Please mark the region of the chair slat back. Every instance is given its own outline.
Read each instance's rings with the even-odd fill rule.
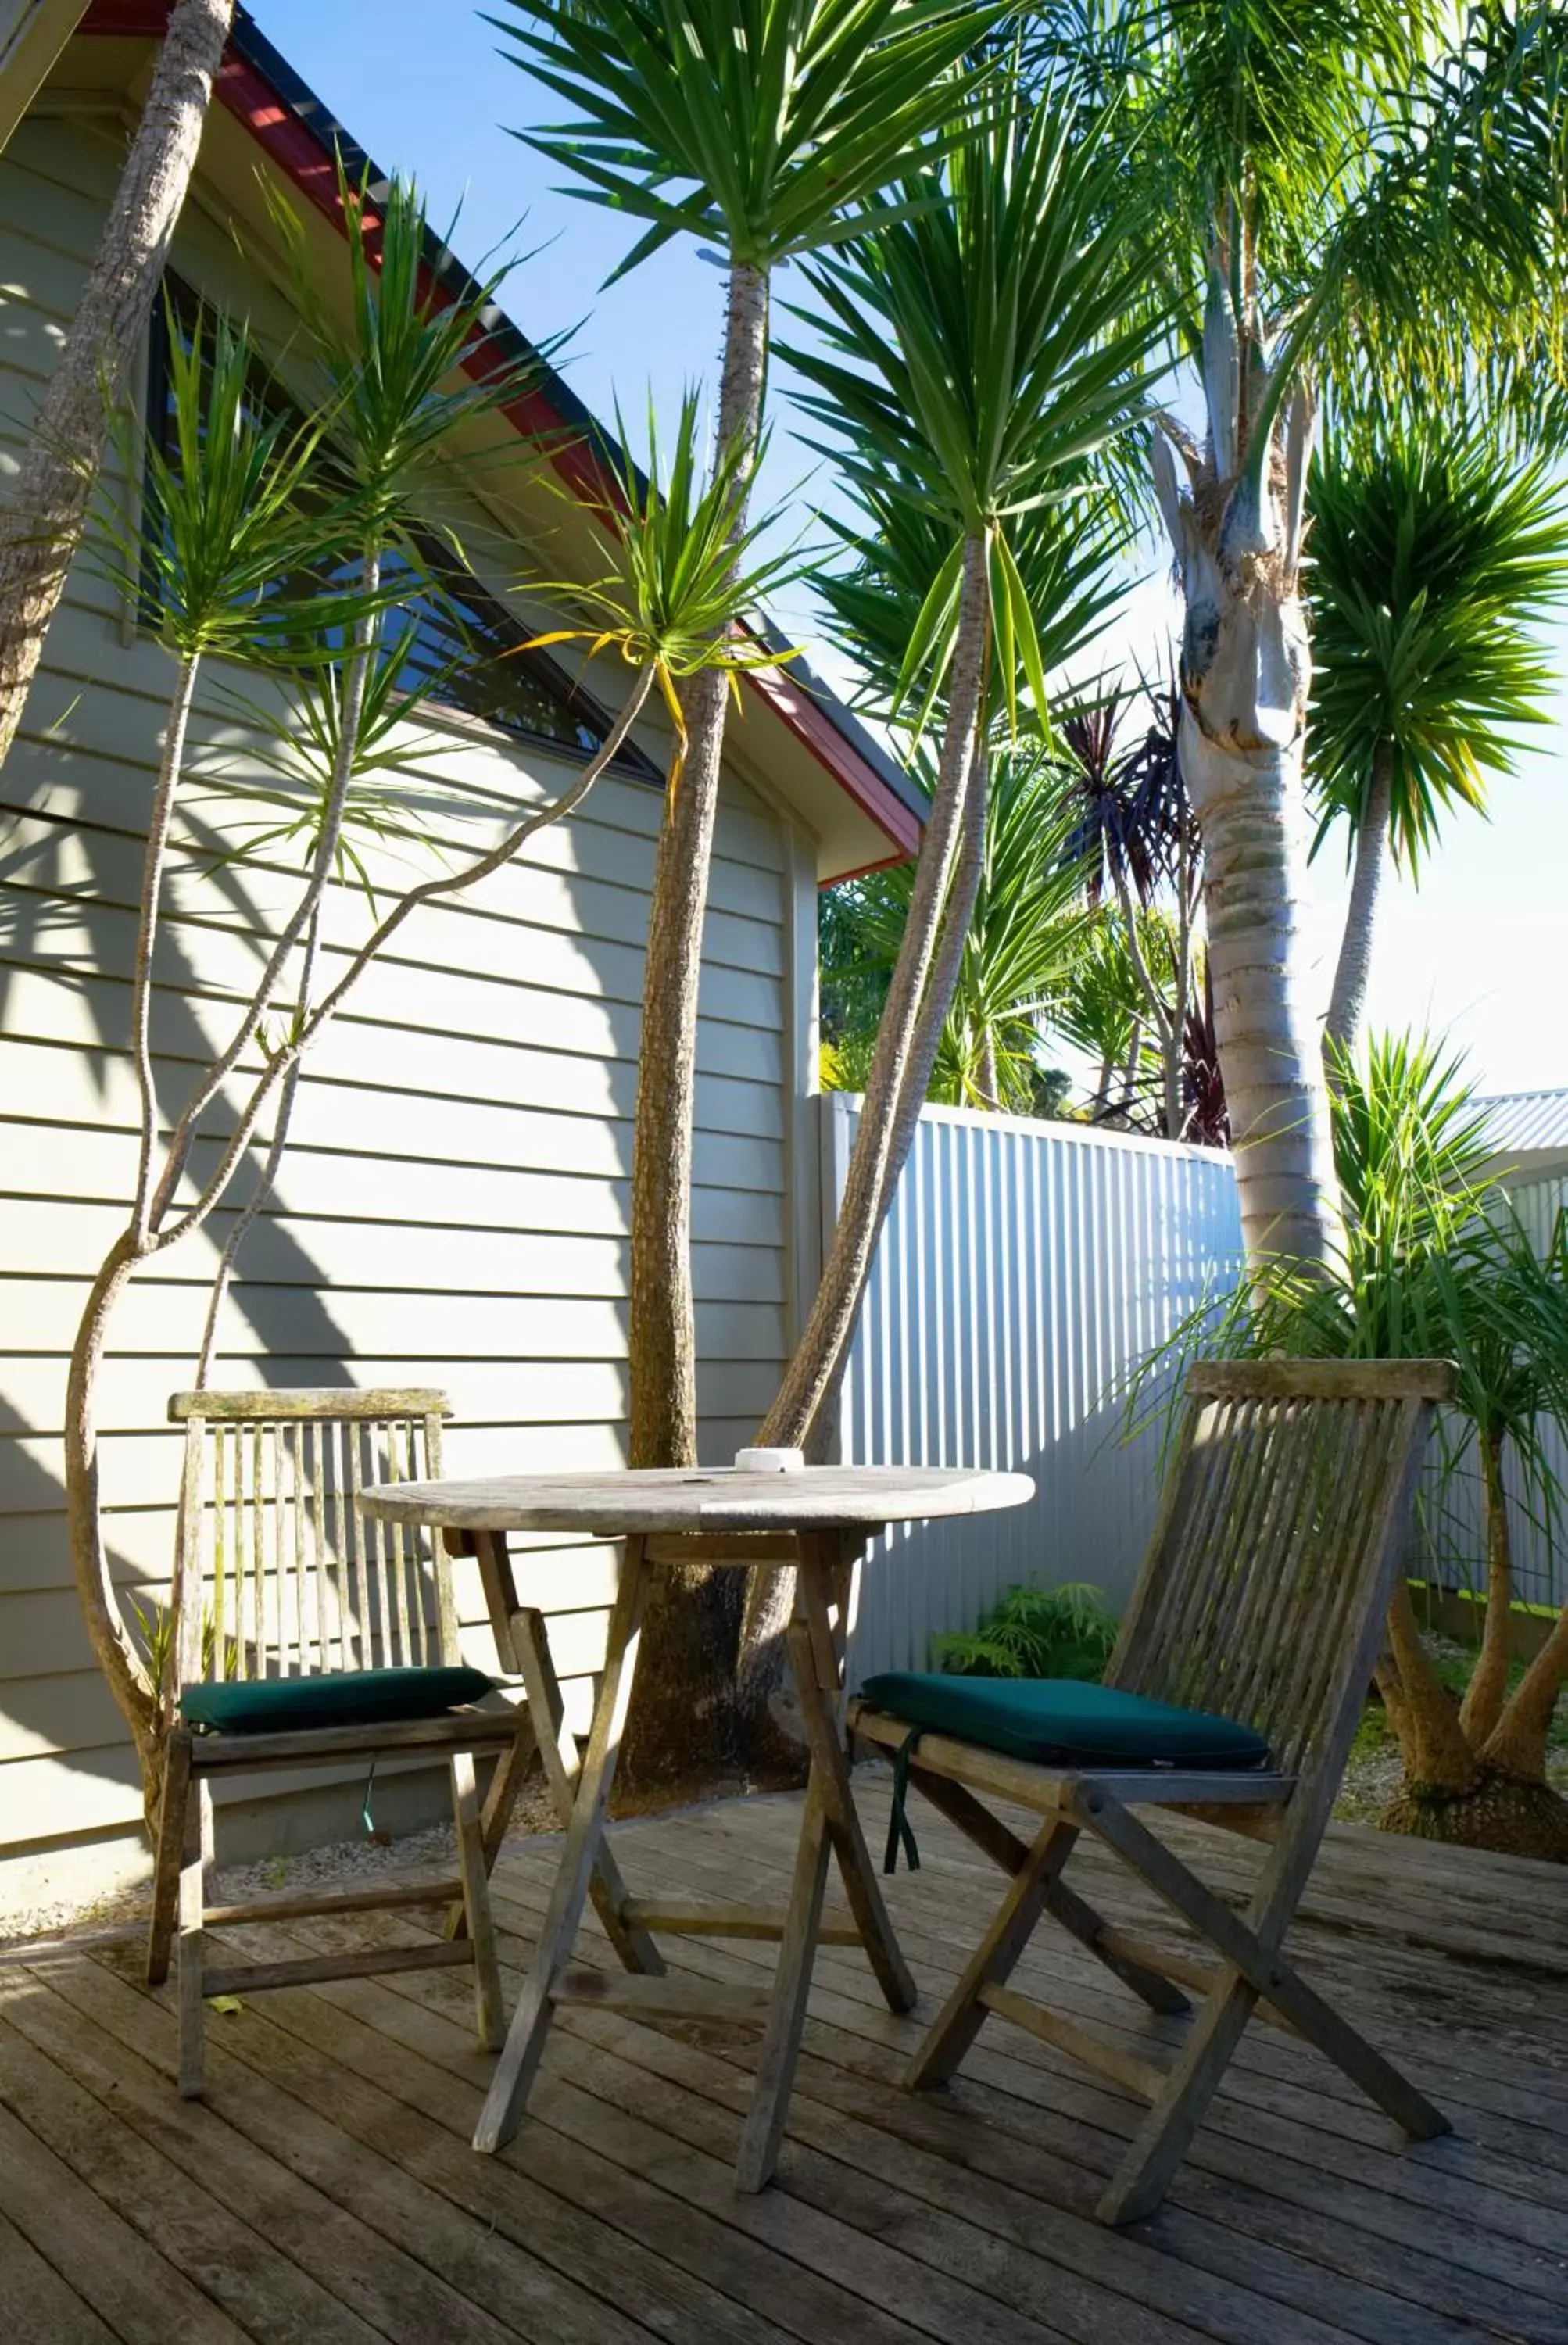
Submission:
[[[362,1513],[362,1495],[385,1482],[440,1477],[442,1424],[453,1412],[443,1392],[421,1389],[188,1392],[172,1396],[168,1416],[186,1426],[185,1467],[177,1533],[178,1671],[179,1681],[293,1676],[402,1665],[433,1665],[457,1659],[456,1619],[448,1558],[439,1537],[376,1522]]]
[[[1186,1377],[1187,1406],[1148,1553],[1107,1672],[1107,1682],[1183,1706],[1216,1711],[1249,1724],[1268,1739],[1276,1765],[1291,1773],[1342,1763],[1390,1596],[1434,1407],[1452,1392],[1453,1369],[1442,1361],[1199,1362]]]

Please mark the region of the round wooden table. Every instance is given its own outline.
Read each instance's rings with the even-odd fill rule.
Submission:
[[[1025,1503],[1034,1493],[1028,1476],[961,1469],[805,1466],[789,1470],[678,1469],[397,1484],[364,1495],[366,1515],[434,1528],[478,1558],[503,1669],[522,1674],[541,1752],[565,1831],[561,1860],[534,1960],[473,2137],[475,2149],[493,2152],[516,2134],[557,2004],[577,2001],[657,2016],[708,2016],[761,2021],[763,2035],[754,2100],[743,2129],[736,2172],[741,2188],[762,2188],[776,2165],[803,2026],[830,1853],[837,1856],[854,1927],[839,1934],[861,1943],[891,2008],[909,2011],[916,1993],[893,1933],[854,1808],[843,1720],[845,1652],[865,1543],[888,1524],[991,1511]],[[788,1643],[811,1764],[791,1888],[784,1908],[698,1907],[630,1896],[605,1842],[605,1818],[634,1678],[639,1629],[651,1570],[696,1561],[746,1568],[795,1567],[795,1598]],[[507,1548],[508,1533],[578,1531],[626,1541],[585,1757],[565,1728],[543,1613],[519,1604]],[[779,1943],[771,1990],[726,1989],[666,1974],[654,1932],[700,1935],[738,1932]],[[572,1950],[590,1895],[628,1976],[570,1967]]]

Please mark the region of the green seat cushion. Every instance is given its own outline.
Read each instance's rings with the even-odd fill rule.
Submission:
[[[494,1680],[471,1666],[390,1668],[279,1679],[193,1684],[182,1689],[181,1711],[187,1725],[230,1733],[343,1727],[438,1716],[458,1706],[473,1703],[494,1690]]]
[[[938,1731],[1030,1762],[1107,1768],[1247,1769],[1263,1765],[1269,1756],[1267,1741],[1250,1728],[1220,1716],[1174,1706],[1096,1683],[1070,1680],[1013,1680],[890,1671],[869,1679],[861,1691],[866,1702],[916,1729]]]

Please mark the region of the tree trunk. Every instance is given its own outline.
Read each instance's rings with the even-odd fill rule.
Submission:
[[[14,738],[82,529],[102,459],[107,425],[105,387],[116,390],[152,304],[196,157],[214,80],[234,15],[234,0],[177,0],[97,254],[0,520],[0,762]]]
[[[1352,881],[1325,1030],[1325,1041],[1345,1053],[1353,1050],[1359,1038],[1369,980],[1377,909],[1388,858],[1392,784],[1392,745],[1381,738],[1376,746],[1367,797],[1357,829]]]
[[[1001,1108],[999,1066],[993,1030],[988,1025],[983,1030],[977,1072],[977,1087],[982,1106],[995,1112]]]
[[[1408,1584],[1400,1580],[1389,1613],[1390,1638],[1399,1678],[1399,1727],[1408,1794],[1451,1796],[1471,1792],[1479,1779],[1479,1768],[1460,1726],[1456,1704],[1433,1670],[1421,1641]]]
[[[1298,578],[1314,407],[1299,382],[1271,426],[1248,421],[1265,410],[1250,331],[1245,356],[1227,299],[1217,295],[1205,332],[1205,392],[1211,423],[1207,451],[1200,453],[1179,425],[1168,421],[1154,441],[1155,486],[1175,552],[1186,606],[1181,663],[1180,762],[1203,843],[1205,907],[1217,1035],[1231,1123],[1244,1238],[1249,1263],[1280,1255],[1307,1264],[1327,1261],[1343,1243],[1319,1036],[1305,999],[1301,910],[1306,863],[1303,750],[1311,659]],[[1178,488],[1173,442],[1187,472],[1187,492]]]
[[[729,686],[724,674],[710,669],[693,677],[681,696],[688,738],[684,761],[672,776],[657,850],[645,971],[632,1176],[628,1325],[629,1461],[633,1467],[689,1467],[697,1462],[696,1342],[689,1263],[696,1045],[702,939]],[[692,1780],[728,1763],[729,1690],[744,1576],[721,1567],[658,1574],[650,1595],[642,1638],[642,1656],[623,1747],[620,1775],[624,1788]],[[730,274],[716,462],[754,443],[759,428],[767,346],[769,285],[765,271],[737,264]],[[743,474],[738,484],[733,528],[743,526],[748,483]]]
[[[1503,1478],[1503,1435],[1501,1427],[1488,1427],[1480,1437],[1488,1571],[1487,1604],[1481,1650],[1461,1707],[1461,1726],[1471,1749],[1480,1751],[1502,1716],[1510,1660],[1509,1638],[1512,1585],[1510,1526]]]
[[[1183,759],[1204,837],[1208,959],[1215,989],[1215,1024],[1231,1126],[1244,1240],[1250,1263],[1274,1255],[1310,1263],[1326,1261],[1340,1241],[1341,1227],[1320,1046],[1302,990],[1301,875],[1302,746],[1300,737],[1278,749],[1257,741],[1238,745],[1208,733],[1190,701],[1183,712]]]
[[[825,1457],[832,1442],[849,1346],[875,1247],[914,1139],[958,977],[984,866],[990,775],[980,719],[989,651],[988,580],[983,544],[978,566],[966,563],[947,731],[903,937],[883,1013],[834,1237],[814,1307],[779,1396],[759,1431],[760,1443],[805,1447],[813,1458]],[[784,1636],[793,1601],[793,1570],[755,1572],[747,1597],[735,1696],[746,1751],[775,1765],[799,1738],[791,1722],[793,1698],[785,1666]],[[830,1292],[847,1295],[848,1319],[835,1303],[812,1346],[819,1314]],[[978,660],[970,623],[980,603]],[[879,1184],[870,1187],[875,1155],[882,1160]]]
[[[1548,1732],[1558,1699],[1568,1678],[1568,1609],[1565,1606],[1544,1645],[1531,1662],[1512,1697],[1481,1751],[1483,1764],[1530,1783],[1544,1783]]]
[[[66,1517],[71,1561],[85,1623],[95,1657],[129,1727],[140,1761],[149,1813],[156,1796],[161,1722],[158,1691],[124,1623],[117,1599],[102,1529],[95,1397],[110,1319],[137,1264],[138,1249],[128,1228],[108,1254],[88,1294],[76,1338],[68,1372],[64,1442]]]
[[[989,599],[986,540],[978,534],[966,543],[943,746],[901,944],[881,1018],[835,1232],[810,1314],[759,1438],[765,1444],[805,1445],[833,1409],[872,1255],[923,1100],[961,958],[963,929],[944,919],[953,863],[965,832],[974,847],[967,803],[976,766],[975,734],[989,655]],[[939,1005],[933,978],[940,934],[951,949],[943,954],[946,997]]]

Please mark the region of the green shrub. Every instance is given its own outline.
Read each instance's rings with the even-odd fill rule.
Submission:
[[[1097,1589],[1083,1583],[1072,1583],[1050,1589],[1021,1584],[1010,1588],[982,1619],[975,1632],[944,1634],[932,1638],[932,1656],[938,1669],[949,1674],[1099,1680],[1115,1644],[1118,1624]]]

